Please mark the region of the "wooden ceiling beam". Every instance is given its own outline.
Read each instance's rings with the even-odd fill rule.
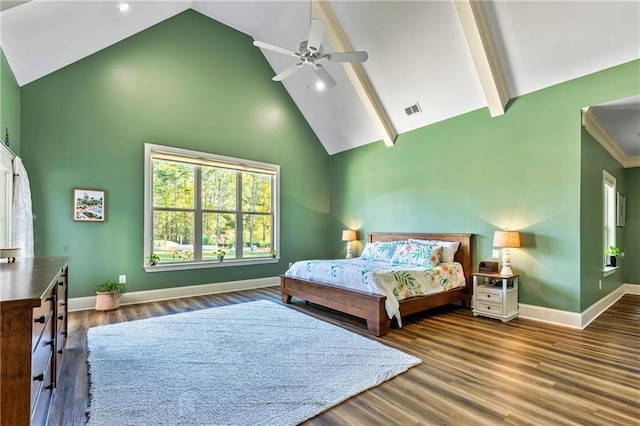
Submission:
[[[351,83],[381,135],[381,137],[387,147],[393,146],[397,137],[397,133],[366,73],[361,63],[344,63],[342,64]],[[338,20],[328,0],[312,0],[312,5],[314,16],[326,23],[325,37],[331,46],[334,52],[349,52],[354,50]]]
[[[471,0],[454,0],[454,6],[464,33],[484,94],[491,116],[496,117],[505,113],[505,107],[510,99],[510,95],[504,77],[491,32],[481,1]]]

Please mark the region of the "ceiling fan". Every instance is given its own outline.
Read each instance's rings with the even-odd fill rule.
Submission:
[[[275,81],[280,81],[297,71],[306,65],[312,66],[313,70],[328,89],[335,86],[336,82],[322,65],[323,62],[335,63],[348,62],[364,62],[368,59],[368,55],[366,51],[335,53],[325,53],[322,44],[326,24],[322,21],[318,19],[312,19],[307,40],[303,41],[298,44],[297,50],[292,50],[268,43],[260,41],[254,41],[253,44],[258,47],[289,55],[297,58],[299,62],[281,72],[271,79]]]

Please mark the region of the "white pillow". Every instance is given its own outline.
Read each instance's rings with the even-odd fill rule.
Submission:
[[[454,242],[434,240],[429,240],[409,239],[409,242],[414,243],[440,246],[442,248],[441,255],[441,262],[446,263],[450,262],[454,262],[454,257],[460,245],[460,242]]]

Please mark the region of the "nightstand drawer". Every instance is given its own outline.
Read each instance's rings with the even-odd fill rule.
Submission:
[[[488,303],[484,301],[477,301],[476,304],[476,311],[484,313],[488,313],[496,315],[502,315],[502,304],[500,303],[494,304],[496,303]]]
[[[499,289],[497,290],[492,289],[478,288],[476,297],[477,297],[479,303],[483,302],[495,304],[502,304],[502,293]]]

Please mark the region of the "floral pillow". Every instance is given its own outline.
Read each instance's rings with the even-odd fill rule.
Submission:
[[[374,261],[383,261],[390,262],[398,246],[405,243],[405,241],[393,241],[391,242],[367,242],[362,253],[360,257],[361,260]]]
[[[441,247],[436,245],[431,245],[411,243],[407,243],[397,248],[397,249],[391,260],[391,263],[402,265],[420,266],[428,269],[432,269],[440,263]]]

